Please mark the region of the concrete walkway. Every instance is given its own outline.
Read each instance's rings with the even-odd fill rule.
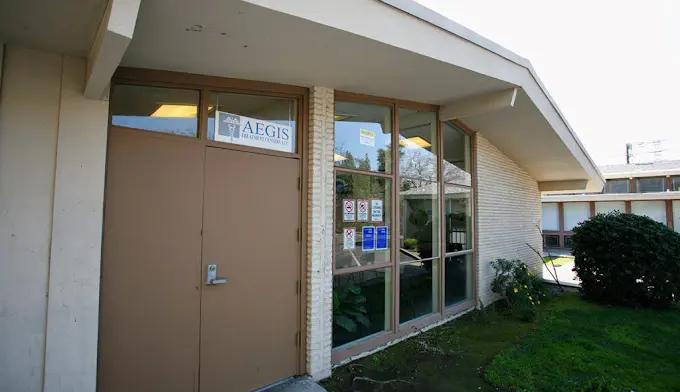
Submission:
[[[568,284],[579,285],[580,281],[573,270],[574,266],[574,262],[573,261],[560,266],[556,266],[554,271],[551,262],[544,263],[543,268],[543,279],[545,280],[554,281],[553,274],[557,273],[557,277],[560,283],[564,283]]]
[[[307,376],[300,376],[302,377],[297,377],[277,385],[273,386],[269,388],[259,390],[256,392],[322,392],[326,392],[326,389],[321,386],[314,381],[311,377]]]

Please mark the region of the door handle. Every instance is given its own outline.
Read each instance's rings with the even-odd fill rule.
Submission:
[[[223,278],[218,278],[217,275],[217,265],[215,264],[209,264],[207,268],[207,274],[206,285],[210,285],[223,284],[227,283],[227,279]]]

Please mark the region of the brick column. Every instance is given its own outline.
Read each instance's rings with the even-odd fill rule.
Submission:
[[[334,157],[334,89],[322,87],[311,87],[309,99],[309,143],[308,160],[309,164],[308,203],[307,278],[307,336],[306,353],[307,373],[317,380],[331,376],[332,324],[332,287],[333,270],[332,266],[334,177],[333,173]]]

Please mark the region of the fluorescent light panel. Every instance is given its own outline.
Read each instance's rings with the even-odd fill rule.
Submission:
[[[409,148],[414,149],[419,147],[422,148],[426,148],[431,147],[431,144],[424,139],[418,136],[414,137],[408,138],[407,139],[403,139],[399,141],[399,144],[407,148]]]

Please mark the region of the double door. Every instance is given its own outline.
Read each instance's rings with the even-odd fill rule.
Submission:
[[[148,391],[248,391],[298,374],[300,314],[299,286],[300,268],[300,219],[299,160],[208,146],[200,141],[122,128],[112,127],[109,138],[100,309],[98,388],[99,392]]]

